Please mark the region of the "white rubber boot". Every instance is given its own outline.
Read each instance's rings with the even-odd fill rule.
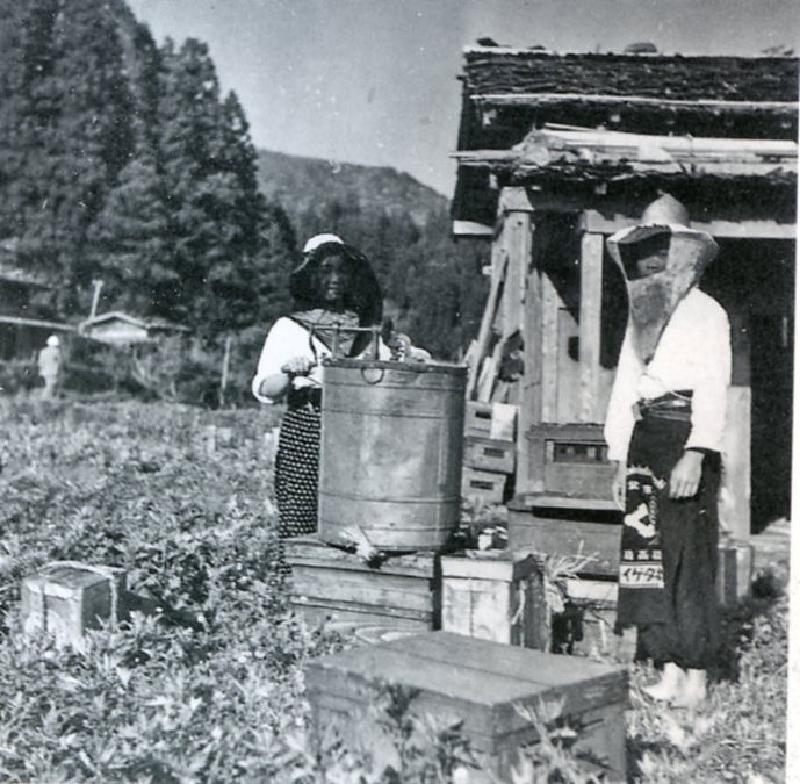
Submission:
[[[693,708],[698,706],[704,702],[707,696],[707,675],[706,670],[696,669],[689,669],[683,682],[683,686],[680,693],[671,703],[676,707]]]
[[[644,692],[653,699],[661,701],[671,701],[683,695],[684,679],[684,671],[673,662],[668,662],[664,664],[660,681],[649,687],[644,688]]]

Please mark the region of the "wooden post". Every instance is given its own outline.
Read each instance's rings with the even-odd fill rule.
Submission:
[[[525,300],[523,309],[524,373],[521,380],[520,401],[517,434],[517,460],[516,489],[518,493],[544,490],[543,477],[531,477],[529,445],[527,435],[530,426],[542,422],[542,276],[540,267],[533,262],[533,244],[534,226],[528,213],[525,249],[521,252],[526,253],[527,265]]]
[[[104,283],[103,279],[95,279],[92,281],[93,289],[93,295],[90,316],[89,318],[94,318],[98,307],[100,294]]]
[[[523,324],[523,315],[522,311],[525,297],[525,278],[530,260],[527,254],[529,243],[525,240],[530,231],[530,213],[512,213],[506,218],[505,227],[507,231],[505,238],[508,249],[509,259],[504,290],[503,328],[501,337],[506,338],[522,328]]]
[[[599,406],[600,346],[600,329],[604,238],[602,234],[584,232],[581,243],[580,289],[579,346],[581,388],[580,411],[580,422],[603,422],[603,412],[598,411]]]
[[[541,357],[542,371],[541,375],[542,391],[542,408],[541,421],[545,423],[553,423],[557,422],[558,394],[561,379],[559,377],[559,297],[554,285],[547,273],[541,275],[542,300],[542,326]]]
[[[224,355],[223,358],[220,391],[220,406],[223,407],[229,373],[230,357],[231,337],[229,334],[225,339]]]
[[[750,442],[751,420],[750,414],[751,400],[751,391],[749,387],[731,386],[728,391],[727,410],[727,425],[724,436],[723,453],[723,478],[718,507],[721,522],[735,540],[746,542],[750,537],[750,481],[751,475]]]
[[[471,367],[467,387],[467,399],[473,399],[477,391],[477,386],[480,376],[481,364],[484,360],[490,340],[491,332],[498,306],[498,298],[504,276],[508,258],[501,245],[495,241],[492,250],[492,268],[490,290],[486,306],[483,313],[481,325],[476,344],[474,373]]]

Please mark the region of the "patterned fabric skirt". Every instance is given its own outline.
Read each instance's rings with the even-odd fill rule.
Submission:
[[[714,661],[719,649],[719,615],[716,591],[718,532],[717,498],[720,470],[719,454],[711,452],[704,455],[699,492],[693,498],[675,499],[669,498],[669,482],[672,469],[681,457],[691,427],[689,410],[684,418],[660,412],[646,413],[636,424],[629,449],[625,515],[621,541],[620,580],[617,626],[637,626],[637,659],[652,659],[658,664],[671,660],[686,668],[707,669]]]
[[[282,538],[296,537],[317,532],[318,473],[320,434],[320,412],[318,408],[307,405],[294,409],[290,408],[281,421],[278,447],[274,470],[275,492],[279,517],[279,531]]]

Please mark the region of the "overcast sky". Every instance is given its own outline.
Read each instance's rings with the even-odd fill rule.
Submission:
[[[539,43],[560,51],[619,51],[632,42],[651,41],[664,53],[757,55],[770,46],[787,45],[799,52],[800,0],[127,0],[139,20],[147,22],[160,43],[168,34],[179,42],[192,35],[208,43],[225,91],[234,89],[245,107],[254,143],[262,148],[340,161],[394,166],[451,197],[455,167],[448,155],[455,147],[461,96],[456,76],[461,70],[462,47],[488,35],[500,43],[523,47]]]

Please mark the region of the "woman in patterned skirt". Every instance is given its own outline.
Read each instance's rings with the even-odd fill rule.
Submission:
[[[317,527],[318,457],[319,453],[322,359],[331,355],[336,333],[340,355],[357,358],[367,350],[371,341],[370,333],[347,332],[347,328],[380,325],[383,294],[367,259],[335,235],[323,234],[311,238],[305,245],[303,262],[290,276],[290,292],[296,305],[292,314],[278,319],[268,333],[252,383],[253,394],[261,401],[269,403],[286,398],[288,409],[281,423],[274,475],[281,538],[293,537],[316,532]],[[380,359],[390,359],[390,351],[381,344]]]

